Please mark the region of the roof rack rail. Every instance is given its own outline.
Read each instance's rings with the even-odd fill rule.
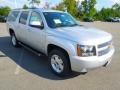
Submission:
[[[29,9],[40,9],[42,8],[38,8],[32,7],[34,8],[26,8]],[[16,9],[12,9],[15,10],[20,10],[24,8],[14,8]]]

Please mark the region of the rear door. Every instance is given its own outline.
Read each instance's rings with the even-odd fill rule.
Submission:
[[[26,44],[27,44],[28,33],[27,26],[28,19],[29,13],[29,11],[22,11],[20,15],[20,17],[18,23],[18,28],[17,26],[18,32],[19,40]]]
[[[9,28],[10,28],[16,31],[15,34],[17,37],[18,40],[17,29],[18,29],[17,26],[18,25],[17,21],[20,11],[16,11],[18,10],[14,11],[11,11],[7,18],[7,23],[6,21],[7,25],[7,29],[9,32]]]

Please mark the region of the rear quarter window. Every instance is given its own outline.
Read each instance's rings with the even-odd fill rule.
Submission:
[[[9,15],[7,19],[7,21],[12,22],[16,21],[17,18],[20,12],[21,11],[12,11]]]

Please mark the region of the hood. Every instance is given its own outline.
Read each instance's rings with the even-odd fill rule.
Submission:
[[[100,44],[111,40],[112,38],[111,34],[108,33],[101,30],[97,30],[99,29],[83,26],[76,26],[72,27],[65,27],[57,28],[50,31],[55,32],[53,34],[58,36],[61,37],[68,39],[73,41],[78,42],[81,44],[86,44],[88,45],[91,44],[89,45]]]

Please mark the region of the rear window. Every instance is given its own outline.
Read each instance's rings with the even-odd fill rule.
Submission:
[[[26,24],[29,13],[29,11],[23,11],[20,16],[19,23],[24,24]]]
[[[9,15],[7,19],[7,21],[11,22],[16,21],[17,17],[18,16],[20,11],[12,11]]]

